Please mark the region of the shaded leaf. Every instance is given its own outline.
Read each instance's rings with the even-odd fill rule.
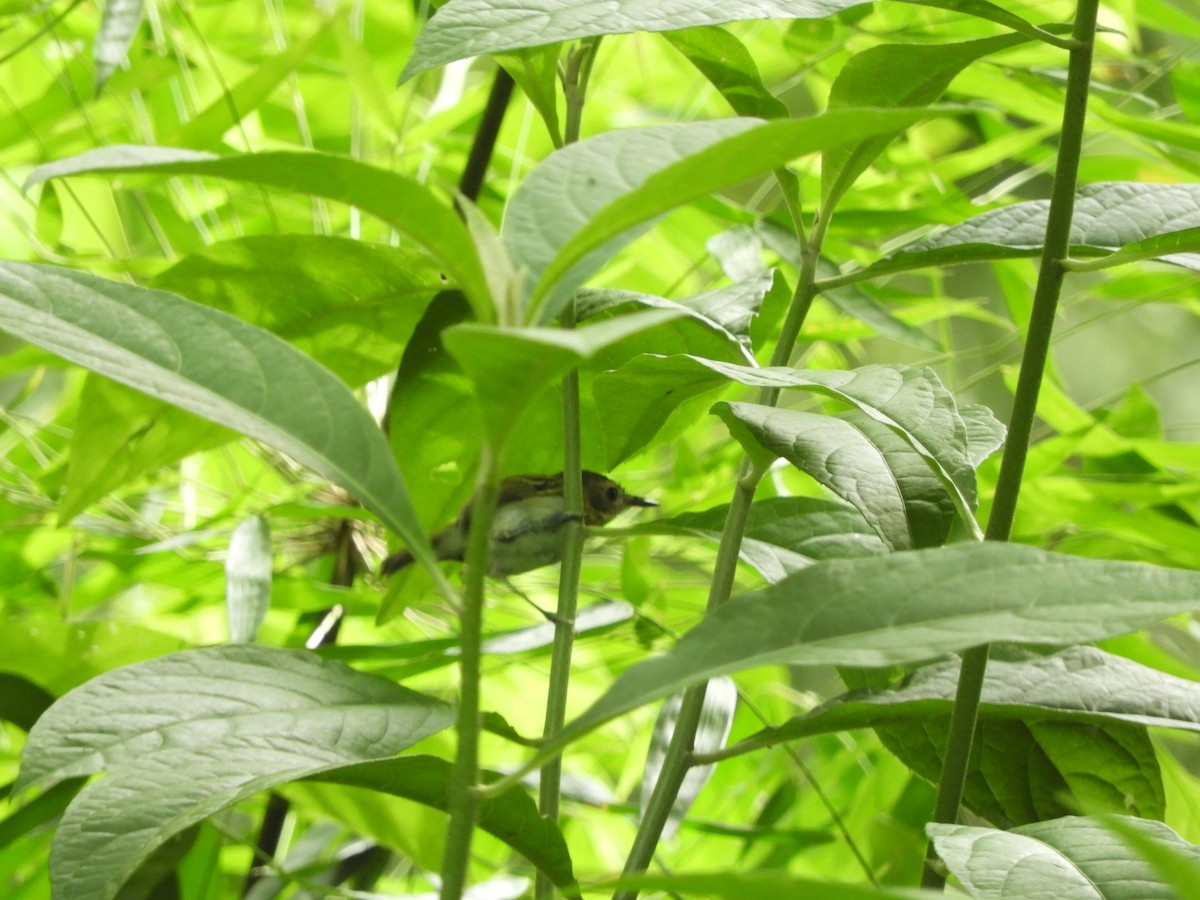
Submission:
[[[0,328],[104,375],[275,446],[352,493],[408,541],[419,558],[432,564],[432,555],[386,441],[376,424],[344,385],[328,371],[271,334],[228,315],[165,292],[107,281],[88,274],[53,267],[5,263],[0,264]]]

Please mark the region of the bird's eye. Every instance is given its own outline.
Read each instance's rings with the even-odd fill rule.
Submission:
[[[605,492],[606,497],[610,503],[616,503],[619,497],[619,492],[618,488],[614,486],[610,486]]]

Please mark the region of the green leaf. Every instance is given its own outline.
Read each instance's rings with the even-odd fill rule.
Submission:
[[[1102,818],[1100,823],[1116,832],[1120,838],[1146,862],[1166,885],[1172,888],[1176,897],[1187,897],[1200,881],[1200,849],[1176,836],[1165,834],[1156,828],[1144,828],[1138,819],[1131,819],[1125,816],[1111,816]]]
[[[1005,659],[1001,650],[990,662],[979,709],[980,721],[1008,721],[1015,720],[1073,722],[1103,725],[1111,722],[1200,732],[1200,685],[1092,647],[1071,647],[1050,655]],[[836,698],[809,713],[746,738],[747,743],[776,742],[835,731],[928,719],[949,719],[956,692],[961,663],[955,660],[921,668],[900,688],[885,691],[857,690]]]
[[[1123,246],[1120,250],[1106,256],[1090,260],[1067,260],[1064,267],[1075,272],[1096,271],[1143,260],[1158,259],[1168,262],[1179,261],[1181,265],[1189,266],[1200,258],[1200,227],[1196,227],[1158,235]]]
[[[854,507],[844,502],[808,497],[777,497],[755,502],[751,508],[739,555],[768,581],[774,583],[818,560],[887,554],[888,548]],[[719,542],[728,512],[728,504],[701,512],[681,514],[631,526],[629,530],[637,534],[691,536]]]
[[[430,301],[445,283],[436,266],[423,251],[332,237],[304,235],[260,235],[213,244],[187,256],[151,280],[152,287],[176,293],[269,330],[324,365],[354,388],[393,370],[398,356]],[[165,402],[94,375],[86,379],[72,436],[66,492],[59,505],[59,521],[68,521],[98,499],[138,477],[194,453],[232,440],[234,433]],[[420,497],[414,494],[414,507],[424,510]]]
[[[415,554],[432,565],[432,555],[384,436],[364,408],[335,376],[273,335],[225,314],[165,292],[107,281],[88,274],[47,266],[0,262],[0,328],[88,368],[276,447],[346,489],[413,545]]]
[[[1070,240],[1072,257],[1095,256],[1172,232],[1200,227],[1200,184],[1146,184],[1131,182],[1110,182],[1084,186],[1077,195]],[[1003,259],[1036,257],[1041,251],[1049,201],[1030,201],[992,210],[907,245],[868,267],[826,281],[845,283],[911,269]],[[1165,260],[1192,269],[1200,269],[1200,253],[1169,253]]]
[[[1048,657],[1004,659],[1002,647],[990,663],[981,703],[979,732],[964,801],[975,813],[1002,828],[1067,814],[1082,807],[1094,811],[1132,812],[1145,817],[1162,816],[1164,803],[1161,773],[1146,728],[1150,726],[1200,731],[1200,694],[1195,683],[1172,677],[1094,648],[1071,648]],[[923,668],[904,687],[894,691],[849,695],[825,708],[842,729],[874,725],[887,747],[921,776],[934,782],[939,776],[960,665],[956,662]],[[792,733],[791,728],[823,727],[804,716],[769,732],[771,743]],[[858,680],[843,670],[849,685]],[[872,705],[881,716],[872,723]]]
[[[385,758],[450,725],[453,715],[448,706],[376,676],[363,674],[307,652],[232,645],[184,652],[109,672],[64,696],[38,721],[25,747],[19,789],[37,782],[106,770],[109,774],[86,787],[68,807],[51,848],[51,871],[56,897],[110,898],[145,859],[175,834],[230,804],[272,786],[346,764]]]
[[[272,576],[272,553],[269,524],[263,516],[253,516],[240,522],[231,535],[225,567],[226,581],[226,603],[231,643],[253,642],[269,608]]]
[[[729,136],[754,127],[759,120],[728,119],[680,124],[606,132],[560,149],[535,166],[519,185],[505,212],[502,234],[515,265],[525,270],[528,285],[538,280],[572,235],[587,230],[590,220],[615,199],[644,184],[649,177],[679,160]],[[600,249],[574,262],[556,290],[551,309],[537,316],[538,323],[548,322],[562,302],[621,247],[642,232],[636,231],[609,234]],[[652,223],[645,221],[642,231]]]
[[[1039,645],[1059,645],[1090,641],[1147,627],[1171,615],[1200,607],[1200,573],[1129,563],[1069,557],[1021,546],[986,541],[868,558],[820,562],[762,591],[735,598],[708,615],[668,653],[627,668],[607,693],[563,732],[543,754],[549,755],[584,733],[625,712],[709,678],[761,665],[842,665],[876,667],[916,663],[988,642],[1016,641]]]
[[[561,41],[640,31],[659,32],[748,20],[775,18],[822,18],[862,4],[867,0],[726,0],[718,5],[680,2],[646,4],[627,0],[618,0],[598,16],[591,0],[528,0],[518,5],[501,4],[494,0],[448,0],[420,32],[412,56],[400,77],[401,83],[419,73],[458,59]],[[923,0],[922,5],[954,10],[988,19],[1061,45],[1061,41],[999,7],[983,0]]]
[[[900,435],[933,467],[969,528],[972,524],[976,497],[974,469],[968,456],[968,432],[952,396],[930,370],[901,366],[867,366],[852,370],[814,371],[782,367],[752,368],[689,356],[659,357],[641,356],[612,373],[598,377],[594,390],[599,408],[617,435],[629,435],[617,458],[623,458],[644,445],[655,434],[672,410],[685,400],[719,388],[731,381],[755,387],[809,390],[854,406]],[[771,459],[781,454],[773,449]],[[829,429],[846,429],[831,424]]]
[[[934,102],[965,67],[981,58],[1028,42],[1031,38],[1023,33],[954,44],[883,44],[869,48],[851,57],[841,69],[830,90],[828,105],[829,110],[850,107],[874,107],[885,108],[923,106]],[[822,206],[827,211],[832,210],[855,181],[885,149],[895,136],[886,134],[871,138],[853,146],[842,145],[825,151],[822,164]]]
[[[562,139],[558,115],[557,76],[557,66],[561,44],[550,44],[542,47],[523,49],[515,52],[496,55],[496,62],[505,69],[520,87],[543,120],[555,146],[562,146]]]
[[[664,33],[664,38],[693,64],[719,91],[738,115],[768,119],[785,118],[790,114],[787,106],[771,94],[764,85],[753,57],[741,41],[725,29],[714,25]]]
[[[678,311],[650,310],[611,319],[572,331],[541,328],[508,329],[472,324],[455,325],[442,335],[445,346],[472,380],[486,426],[495,447],[502,447],[524,410],[542,389],[560,380],[561,376],[609,345],[642,330],[678,317]]]
[[[901,550],[943,544],[954,516],[953,506],[936,477],[901,438],[866,417],[830,416],[754,404],[720,402],[713,411],[731,426],[731,433],[750,453],[761,447],[774,456],[780,456],[815,479],[821,485],[856,508],[890,549]]]
[[[661,353],[682,352],[733,362],[753,363],[753,358],[746,347],[750,325],[772,283],[772,275],[768,273],[760,277],[676,301],[653,295],[615,289],[584,289],[575,296],[576,314],[580,321],[588,321],[610,312],[621,313],[622,307],[669,310],[675,311],[678,317],[647,332],[640,351]],[[622,362],[637,355],[627,342],[621,349]]]
[[[104,0],[101,22],[93,44],[93,57],[95,73],[95,91],[98,96],[112,74],[126,59],[129,49],[138,31],[143,13],[143,0]]]
[[[116,145],[86,152],[37,167],[27,179],[26,187],[53,178],[92,173],[131,173],[210,176],[306,193],[343,202],[376,216],[428,250],[471,301],[477,316],[483,321],[491,321],[493,304],[470,234],[451,208],[426,187],[411,178],[345,158],[315,153],[277,151],[218,158],[210,154],[181,149]]]
[[[915,110],[839,110],[805,119],[761,123],[745,119],[721,120],[720,130],[710,122],[612,132],[570,146],[543,164],[569,168],[555,157],[567,153],[591,174],[606,168],[614,173],[595,186],[575,176],[569,189],[550,194],[542,184],[528,202],[533,207],[523,221],[513,223],[514,235],[547,234],[553,238],[543,244],[558,251],[541,269],[541,258],[529,268],[536,281],[529,301],[534,318],[542,323],[554,315],[576,287],[630,236],[626,233],[679,206],[772,171],[801,156],[885,133],[894,133],[923,119],[946,114],[946,109],[930,108]],[[641,132],[653,133],[660,148],[656,156],[638,160],[647,150]],[[570,226],[572,218],[588,220],[586,228]],[[662,139],[668,137],[679,149],[661,146]],[[528,263],[526,255],[514,250],[514,256]],[[703,148],[692,146],[699,137]]]
[[[931,823],[925,827],[936,849],[952,873],[975,898],[1003,898],[1051,895],[1062,900],[1095,900],[1098,896],[1115,900],[1176,900],[1178,895],[1158,877],[1154,869],[1106,826],[1107,818],[1064,817],[1003,832],[985,828]],[[1126,816],[1123,823],[1147,839],[1194,863],[1200,863],[1200,849],[1188,844],[1164,824]]]
[[[562,833],[553,821],[540,815],[533,801],[521,786],[482,801],[479,813],[479,827],[503,841],[532,863],[570,897],[578,897],[570,855]],[[412,756],[403,758],[364,763],[320,773],[309,780],[359,787],[406,798],[443,811],[448,811],[450,785],[453,774],[451,762],[430,756]],[[495,780],[500,776],[484,773],[484,780]]]
[[[220,143],[225,133],[263,105],[285,79],[299,68],[337,20],[328,18],[313,33],[303,40],[292,43],[283,52],[269,57],[239,82],[222,91],[222,95],[194,116],[163,141],[165,145],[200,149],[212,147]]]

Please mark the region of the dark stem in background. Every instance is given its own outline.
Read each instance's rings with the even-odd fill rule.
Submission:
[[[1073,30],[1061,136],[1040,267],[1031,316],[1002,462],[985,539],[1004,541],[1010,537],[1056,313],[1064,273],[1063,260],[1068,256],[1072,221],[1087,104],[1099,0],[1080,0]],[[933,817],[934,822],[955,823],[963,793],[989,651],[986,644],[964,653]],[[922,884],[927,887],[943,887],[945,876],[931,864],[934,852],[930,844]]]
[[[477,200],[491,159],[501,125],[513,92],[514,80],[503,68],[497,67],[490,93],[457,190],[472,201]]]

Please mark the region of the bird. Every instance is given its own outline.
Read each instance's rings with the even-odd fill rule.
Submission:
[[[498,487],[498,501],[491,532],[489,575],[502,579],[561,561],[562,529],[567,523],[582,518],[584,525],[603,526],[628,507],[658,507],[654,501],[629,494],[618,483],[603,475],[584,469],[582,477],[583,515],[565,512],[563,473],[551,475],[514,475],[501,480]],[[454,522],[434,534],[430,540],[438,560],[464,560],[474,501],[472,498],[463,508]],[[412,564],[415,559],[409,551],[402,550],[387,557],[379,568],[382,575],[390,575]]]

